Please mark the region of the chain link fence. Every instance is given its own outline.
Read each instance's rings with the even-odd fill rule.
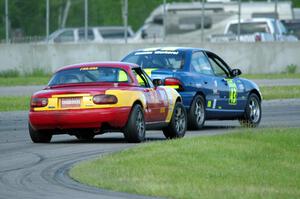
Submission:
[[[263,17],[285,19],[293,19],[293,4],[289,1],[282,1],[246,2],[225,0],[221,3],[214,0],[152,0],[146,1],[132,0],[27,0],[0,0],[1,17],[0,24],[0,41],[10,43],[41,42],[55,43],[70,42],[112,42],[116,43],[121,42],[181,42],[236,41],[240,40],[239,34],[246,32],[248,27],[236,25],[232,31],[224,37],[224,31],[227,24],[232,21],[238,21],[255,17]],[[271,31],[270,27],[254,27],[254,30],[261,31]],[[277,34],[278,28],[271,34]]]

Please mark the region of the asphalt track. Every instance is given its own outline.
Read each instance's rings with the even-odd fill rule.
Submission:
[[[103,198],[108,199],[123,198],[150,198],[148,197],[112,192],[82,185],[69,178],[67,174],[70,167],[76,162],[87,159],[118,151],[135,146],[135,144],[129,144],[124,142],[122,134],[107,134],[99,136],[92,142],[80,142],[74,137],[65,135],[55,136],[50,144],[33,144],[30,140],[27,130],[27,112],[2,112],[0,115],[0,199],[17,199],[21,198],[40,199],[55,199],[59,198],[70,199],[84,198],[85,199]],[[260,127],[281,127],[285,126],[296,127],[300,127],[300,99],[295,100],[271,101],[263,103],[263,115],[262,122]],[[187,132],[187,137],[192,136],[208,135],[209,136],[217,134],[226,133],[233,129],[240,129],[239,125],[237,121],[213,121],[206,123],[205,129],[198,131],[191,131]],[[159,140],[164,140],[162,133],[158,131],[153,132],[147,132],[147,142],[153,142]]]

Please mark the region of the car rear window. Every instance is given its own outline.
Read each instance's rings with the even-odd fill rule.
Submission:
[[[159,51],[141,51],[135,52],[129,55],[125,58],[122,60],[125,62],[134,63],[139,65],[144,68],[158,68],[175,69],[179,69],[183,67],[184,61],[184,52],[176,51],[163,51],[157,50]]]
[[[80,68],[76,68],[64,70],[58,72],[54,74],[54,75],[51,79],[48,85],[50,86],[68,84],[84,83],[107,82],[117,82],[115,83],[128,82],[130,80],[127,73],[123,69],[110,67],[82,67]]]

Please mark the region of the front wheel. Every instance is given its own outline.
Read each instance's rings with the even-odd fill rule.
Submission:
[[[145,132],[146,128],[145,127],[145,123],[143,111],[141,105],[137,104],[132,108],[132,110],[128,120],[127,124],[124,130],[124,135],[126,140],[131,143],[137,143],[141,142],[145,140]]]
[[[166,138],[171,139],[176,138],[180,138],[184,136],[187,128],[187,119],[186,112],[184,107],[181,103],[177,102],[175,105],[172,117],[170,122],[168,126],[164,130],[163,128],[163,132]]]
[[[31,139],[34,143],[49,143],[51,141],[52,135],[52,134],[46,131],[37,130],[33,129],[33,127],[29,124],[28,123],[29,132]]]
[[[205,121],[206,116],[205,107],[205,101],[204,97],[200,95],[196,95],[193,100],[189,111],[188,118],[188,128],[192,130],[197,130],[203,128]]]
[[[245,111],[244,116],[243,118],[239,120],[240,124],[244,127],[257,127],[259,124],[261,120],[262,109],[261,108],[261,101],[257,95],[253,93],[249,96],[247,103]]]

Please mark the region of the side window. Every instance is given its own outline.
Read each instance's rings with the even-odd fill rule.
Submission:
[[[209,75],[213,75],[213,72],[209,62],[206,56],[203,52],[199,51],[198,52],[194,52],[192,55],[190,67],[191,67],[192,71],[194,71],[198,73]]]
[[[215,75],[218,76],[229,77],[230,75],[229,71],[223,62],[217,57],[211,54],[208,54],[209,60],[213,69]]]
[[[54,40],[54,42],[59,42],[57,43],[62,42],[74,42],[74,34],[73,30],[68,30],[66,31],[65,31],[58,35]]]
[[[79,29],[78,33],[79,35],[79,41],[81,41],[85,40],[85,30],[83,29]],[[94,40],[94,34],[92,29],[88,29],[88,30],[87,34],[88,32],[87,39],[90,40]]]
[[[134,74],[136,77],[139,84],[139,86],[144,87],[153,87],[153,85],[149,77],[139,68],[134,68],[132,69]]]

